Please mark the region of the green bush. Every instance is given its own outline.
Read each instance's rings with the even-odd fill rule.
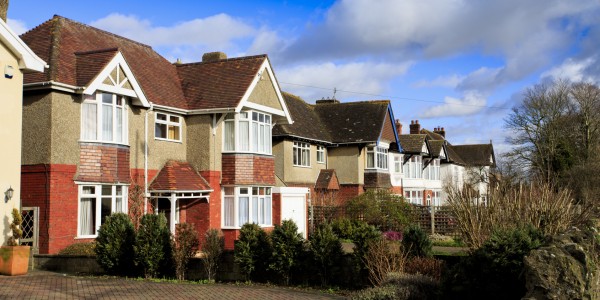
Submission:
[[[75,256],[96,256],[95,247],[96,249],[96,243],[97,242],[94,241],[90,242],[84,242],[72,244],[66,247],[59,251],[58,255]]]
[[[95,246],[96,259],[98,263],[107,273],[115,275],[126,275],[131,274],[133,267],[133,246],[135,239],[135,233],[133,225],[128,215],[124,213],[115,213],[105,218],[104,222],[99,228]]]
[[[348,201],[346,205],[346,212],[350,219],[357,220],[362,220],[382,231],[386,231],[391,230],[396,231],[400,231],[412,221],[412,207],[407,203],[403,197],[393,194],[389,191],[385,190],[370,190]]]
[[[309,246],[311,256],[321,279],[322,286],[326,286],[330,278],[333,278],[336,270],[340,264],[343,255],[341,242],[337,235],[333,231],[331,225],[327,224],[320,225],[309,239]]]
[[[206,231],[204,243],[202,245],[202,250],[203,254],[202,258],[205,271],[207,275],[209,282],[214,280],[219,265],[219,261],[224,248],[224,239],[223,235],[221,231],[217,229],[210,229]]]
[[[535,229],[531,227],[494,232],[489,240],[484,243],[482,247],[474,251],[468,256],[464,258],[444,276],[444,294],[454,298],[475,299],[479,298],[494,299],[520,299],[526,293],[525,282],[521,275],[523,270],[523,258],[532,250],[540,247],[544,237]]]
[[[354,234],[354,224],[355,222],[347,218],[342,218],[334,220],[331,224],[331,227],[334,233],[341,239],[348,240],[352,240],[352,238]]]
[[[171,262],[171,234],[167,225],[166,217],[162,214],[157,215],[151,214],[146,214],[141,219],[139,228],[135,240],[134,249],[135,257],[134,261],[136,265],[142,269],[143,273],[146,278],[153,278],[157,276],[160,270],[165,270],[166,266]]]
[[[194,255],[197,249],[199,240],[198,239],[198,234],[194,227],[194,225],[189,223],[181,223],[176,225],[176,233],[172,241],[172,254],[175,265],[175,271],[178,280],[185,280],[185,273],[189,261]]]
[[[403,247],[410,257],[428,257],[432,256],[432,242],[424,231],[417,225],[414,224],[407,227],[404,232],[402,242]]]
[[[292,268],[297,265],[300,254],[302,250],[303,243],[303,239],[298,230],[297,225],[291,220],[284,220],[281,225],[276,225],[271,235],[271,238],[273,250],[270,263],[269,268],[279,275],[280,275],[285,285],[288,286]]]
[[[255,223],[248,223],[241,226],[239,239],[235,242],[234,261],[239,265],[241,273],[245,275],[247,281],[248,280],[252,279],[267,278],[263,276],[267,270],[272,251],[271,242],[266,232]]]

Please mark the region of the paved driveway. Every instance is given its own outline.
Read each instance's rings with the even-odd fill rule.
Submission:
[[[284,299],[342,299],[342,297],[316,292],[305,291],[283,288],[238,285],[173,283],[141,281],[116,278],[97,278],[72,276],[49,272],[39,271],[34,271],[24,276],[9,277],[0,275],[0,299],[147,299]]]

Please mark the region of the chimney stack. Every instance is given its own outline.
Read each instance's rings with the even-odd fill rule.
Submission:
[[[340,101],[334,98],[335,99],[326,98],[328,99],[323,98],[320,100],[316,100],[316,104],[339,104],[340,102]]]
[[[436,133],[440,135],[445,139],[445,135],[446,133],[444,127],[437,127],[434,129],[434,133]]]
[[[410,129],[410,134],[420,134],[420,129],[421,131],[420,125],[418,120],[411,120],[411,123],[409,127]]]
[[[214,62],[227,59],[227,55],[223,52],[207,52],[209,53],[204,53],[202,57],[202,62]]]
[[[396,127],[398,135],[401,135],[402,133],[402,123],[398,120],[400,119],[396,119],[395,122]]]
[[[9,0],[0,0],[0,17],[6,24],[7,20],[7,14],[9,2]]]

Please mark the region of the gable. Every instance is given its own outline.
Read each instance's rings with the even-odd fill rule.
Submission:
[[[123,69],[120,65],[117,65],[113,70],[104,80],[102,83],[111,86],[118,87],[130,90],[134,90],[130,83],[128,78]]]
[[[283,111],[283,108],[278,98],[277,93],[274,87],[272,79],[268,72],[263,72],[261,77],[248,98],[248,102],[249,102],[265,106],[271,108]]]
[[[422,146],[421,152],[427,154],[429,153],[426,143],[423,143]]]
[[[380,139],[389,143],[394,142],[396,142],[396,137],[394,129],[393,119],[390,115],[389,109],[387,113],[386,113],[381,134]]]

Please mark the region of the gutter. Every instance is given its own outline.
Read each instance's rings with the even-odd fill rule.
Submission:
[[[68,84],[57,82],[52,80],[48,81],[32,83],[23,84],[23,90],[26,91],[46,89],[53,89],[78,94],[82,94],[86,87],[70,85]]]

